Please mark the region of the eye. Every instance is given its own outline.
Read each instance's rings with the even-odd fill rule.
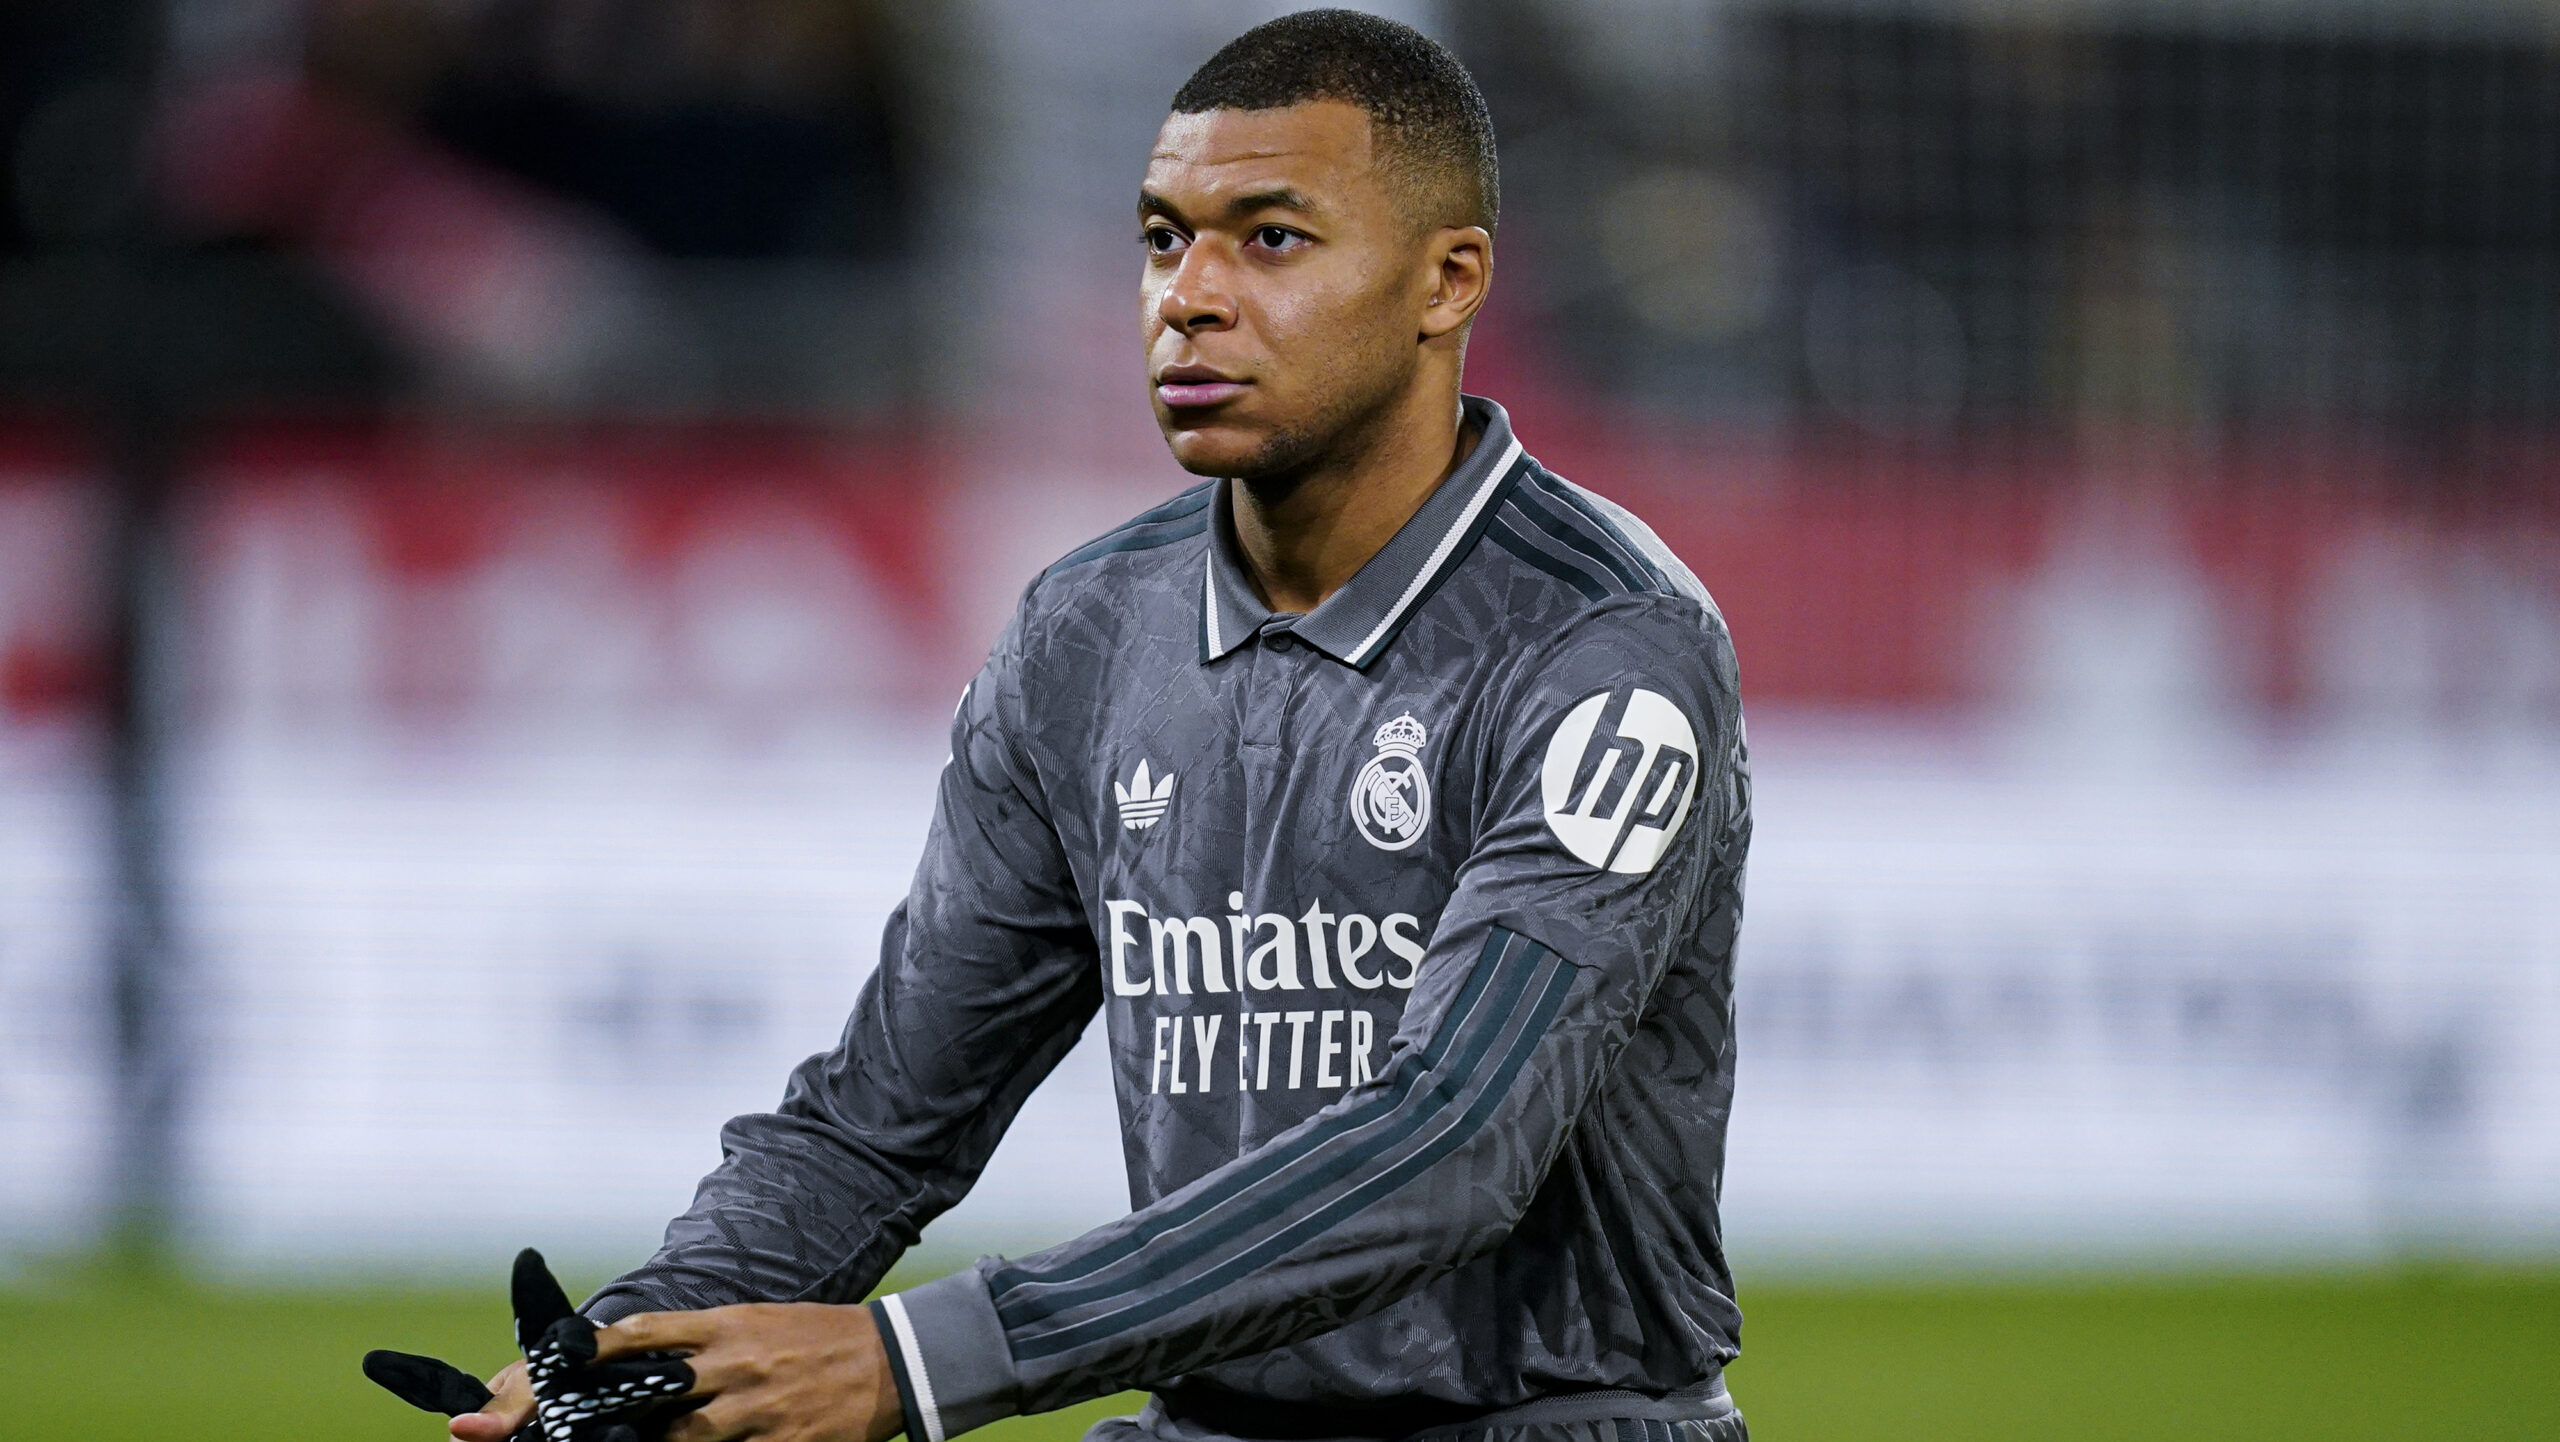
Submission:
[[[1153,225],[1142,230],[1142,242],[1152,254],[1169,254],[1182,248],[1186,241],[1179,231],[1164,225]]]
[[[1264,225],[1256,228],[1252,235],[1255,243],[1269,250],[1282,251],[1293,249],[1305,242],[1306,237],[1286,227],[1275,225]]]

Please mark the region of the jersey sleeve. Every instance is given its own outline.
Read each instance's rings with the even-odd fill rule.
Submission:
[[[1024,618],[1018,616],[957,708],[929,835],[909,895],[887,921],[879,964],[863,986],[837,1047],[798,1066],[776,1111],[738,1117],[722,1128],[723,1157],[649,1263],[603,1288],[584,1309],[603,1322],[646,1310],[691,1309],[753,1301],[860,1301],[931,1220],[967,1192],[1026,1097],[1071,1047],[1100,1004],[1098,960],[1064,853],[1016,740],[1020,737]]]
[[[1500,1245],[1519,1221],[1571,1131],[1625,1047],[1673,958],[1739,924],[1732,898],[1747,839],[1747,785],[1733,654],[1720,618],[1688,598],[1648,594],[1608,598],[1524,656],[1488,696],[1472,839],[1380,1074],[1301,1125],[1145,1209],[1035,1256],[979,1265],[890,1299],[911,1390],[933,1400],[920,1442],[933,1442],[1015,1412],[1044,1411],[1288,1345],[1353,1322]]]

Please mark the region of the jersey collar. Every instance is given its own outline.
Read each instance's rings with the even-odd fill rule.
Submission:
[[[1466,461],[1443,482],[1379,552],[1316,609],[1288,624],[1298,638],[1338,661],[1363,669],[1381,655],[1411,616],[1472,551],[1497,508],[1499,497],[1529,463],[1501,406],[1483,397],[1462,396],[1468,419],[1481,428],[1481,437]],[[1249,584],[1236,540],[1229,502],[1223,486],[1213,499],[1201,606],[1200,657],[1204,665],[1233,651],[1275,618]]]

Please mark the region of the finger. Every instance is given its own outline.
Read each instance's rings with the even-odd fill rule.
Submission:
[[[588,1318],[573,1314],[554,1323],[551,1328],[525,1350],[525,1361],[534,1393],[546,1404],[563,1387],[562,1378],[591,1364],[595,1357],[597,1328]]]
[[[634,1314],[596,1332],[594,1357],[599,1363],[644,1352],[700,1350],[715,1340],[721,1328],[718,1320],[711,1312],[659,1312]]]
[[[673,1353],[648,1353],[564,1371],[542,1395],[547,1399],[572,1389],[591,1395],[670,1396],[683,1395],[694,1390],[699,1370],[685,1358]]]
[[[466,1414],[455,1418],[449,1423],[449,1435],[458,1442],[505,1442],[514,1437],[524,1424],[519,1421],[511,1421],[487,1412]]]
[[[547,1353],[556,1364],[582,1366],[595,1360],[597,1327],[590,1319],[574,1314],[556,1321],[539,1339],[538,1348]]]
[[[540,1390],[543,1416],[576,1422],[641,1411],[695,1391],[695,1372],[681,1360],[663,1353],[561,1373]]]
[[[469,1374],[438,1359],[388,1350],[373,1350],[363,1356],[362,1371],[370,1379],[414,1407],[451,1417],[476,1412],[489,1402],[492,1395],[489,1389]]]
[[[687,1396],[708,1397],[757,1385],[771,1376],[770,1358],[761,1352],[733,1347],[712,1347],[683,1357],[691,1384]]]
[[[517,1255],[511,1279],[511,1295],[516,1322],[516,1337],[520,1349],[530,1350],[557,1322],[575,1313],[568,1297],[538,1251],[528,1247]]]
[[[505,1442],[526,1425],[532,1416],[535,1404],[524,1364],[514,1363],[503,1369],[489,1382],[490,1398],[478,1411],[455,1418],[449,1428],[450,1434],[461,1442]]]
[[[501,1369],[488,1383],[492,1396],[492,1402],[480,1410],[520,1418],[529,1415],[534,1405],[534,1397],[526,1364],[517,1361]]]
[[[721,1396],[674,1420],[664,1434],[665,1442],[729,1442],[747,1435],[748,1412],[746,1404],[734,1396]]]

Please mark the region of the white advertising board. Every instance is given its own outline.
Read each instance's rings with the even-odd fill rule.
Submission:
[[[2363,1257],[2403,1251],[2549,1249],[2560,1239],[2560,775],[2532,768],[2440,775],[2378,755],[2114,778],[1801,735],[1764,723],[1740,996],[1741,1075],[1726,1193],[1732,1249],[1744,1267],[1954,1259],[2028,1262],[2150,1256]],[[790,1065],[833,1040],[914,862],[943,748],[935,725],[913,721],[821,728],[765,745],[459,742],[217,747],[188,767],[179,854],[190,908],[188,1218],[212,1255],[258,1266],[464,1263],[532,1242],[599,1266],[635,1258],[715,1158],[720,1121],[773,1102]],[[96,1196],[103,1053],[84,976],[87,810],[20,781],[0,832],[0,988],[12,1018],[0,1080],[6,1233],[23,1242],[76,1233]],[[931,1234],[940,1248],[1022,1250],[1122,1210],[1126,1183],[1096,1032],[1034,1101],[976,1194]]]

